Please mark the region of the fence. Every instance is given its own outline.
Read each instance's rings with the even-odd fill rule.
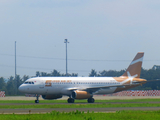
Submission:
[[[5,97],[5,91],[0,91],[0,97]]]
[[[111,94],[107,94],[103,96],[160,96],[160,90],[133,90],[135,91],[131,90],[129,91],[123,91]]]

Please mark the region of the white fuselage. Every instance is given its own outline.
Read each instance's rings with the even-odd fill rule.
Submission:
[[[121,86],[122,84],[122,83],[117,81],[112,77],[37,77],[35,78],[31,78],[25,81],[19,88],[20,91],[29,94],[39,94],[43,95],[56,94],[66,95],[70,96],[71,92],[74,90],[81,90],[89,88],[94,88],[94,89],[98,88],[102,88],[100,89],[94,93],[92,94],[106,94],[113,93],[116,89],[118,87],[109,87],[110,86]],[[108,85],[108,88],[107,87]]]

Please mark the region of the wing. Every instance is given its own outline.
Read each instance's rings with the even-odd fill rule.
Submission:
[[[94,87],[77,87],[71,88],[67,88],[67,90],[72,91],[80,90],[81,91],[86,91],[92,94],[97,92],[102,89],[111,89],[113,87],[121,88],[125,88],[126,85],[121,86],[123,85],[114,85],[112,86],[108,86]]]
[[[111,89],[113,87],[122,88],[126,88],[124,87],[132,85],[135,84],[133,85],[143,84],[143,81],[139,82],[140,81],[133,81],[132,84],[128,84],[122,85],[123,84],[120,85],[106,86],[90,87],[75,87],[67,88],[68,91],[74,91],[78,90],[82,91],[86,91],[93,94],[94,93],[95,93],[102,89]],[[157,80],[152,80],[144,81],[144,83],[149,82],[151,82],[160,81],[160,79],[155,79]]]

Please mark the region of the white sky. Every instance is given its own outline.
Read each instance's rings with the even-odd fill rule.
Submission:
[[[69,73],[77,73],[81,76],[88,76],[92,68],[99,72],[103,70],[119,70],[127,68],[131,61],[133,59],[137,52],[145,52],[143,68],[148,69],[152,68],[153,65],[160,65],[160,57],[159,53],[160,49],[160,33],[159,35],[160,27],[160,0],[91,0],[19,0],[0,0],[0,72],[0,76],[5,77],[14,76],[14,42],[17,41],[17,74],[21,75],[21,78],[24,75],[34,76],[37,71],[50,73],[54,68],[62,73],[65,73],[65,48],[64,39],[67,38],[70,43],[68,45],[68,69]],[[100,61],[93,61],[98,60]],[[102,61],[107,60],[109,61]]]

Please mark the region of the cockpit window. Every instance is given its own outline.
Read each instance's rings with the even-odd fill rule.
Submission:
[[[24,84],[34,84],[34,82],[30,81],[32,82],[24,82]]]

